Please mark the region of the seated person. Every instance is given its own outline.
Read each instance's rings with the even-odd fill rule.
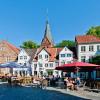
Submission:
[[[67,89],[68,88],[70,88],[72,91],[74,88],[73,80],[67,77],[66,77],[64,81],[66,82]]]

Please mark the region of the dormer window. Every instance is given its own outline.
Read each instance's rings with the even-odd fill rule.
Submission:
[[[65,48],[65,51],[67,51],[67,48]]]
[[[42,55],[39,55],[39,59],[42,59]]]

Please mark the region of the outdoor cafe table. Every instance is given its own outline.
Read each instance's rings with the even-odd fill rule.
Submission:
[[[64,88],[65,86],[64,85],[64,81],[59,80],[56,82],[56,86],[60,88]]]

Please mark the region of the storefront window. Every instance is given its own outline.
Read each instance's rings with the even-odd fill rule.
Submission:
[[[96,78],[100,78],[100,71],[96,71]]]

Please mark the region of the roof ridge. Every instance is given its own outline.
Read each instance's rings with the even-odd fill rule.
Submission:
[[[92,35],[83,35],[79,36],[76,36],[75,41],[76,39],[77,43],[95,43],[100,42],[100,38],[96,36]]]

